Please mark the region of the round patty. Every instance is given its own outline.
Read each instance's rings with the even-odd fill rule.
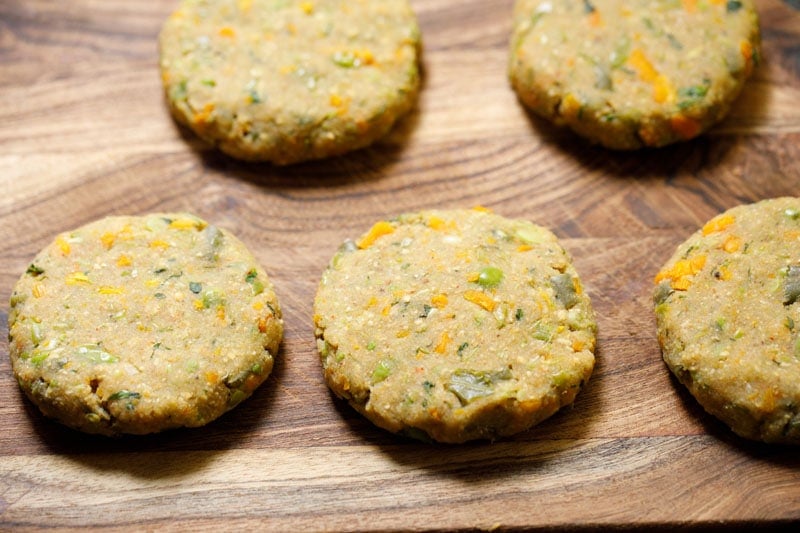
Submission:
[[[655,302],[659,341],[666,364],[706,410],[727,424],[742,437],[770,442],[800,443],[800,198],[779,198],[734,208],[714,218],[682,244],[656,277]]]
[[[406,0],[387,0],[379,2],[345,2],[338,0],[320,0],[301,2],[279,2],[264,0],[183,0],[178,10],[167,19],[160,35],[161,70],[168,104],[176,119],[191,128],[195,133],[233,157],[284,164],[336,155],[366,146],[388,132],[398,118],[410,110],[418,93],[419,32],[415,16]]]
[[[511,83],[523,103],[537,114],[558,124],[565,125],[591,141],[613,149],[632,149],[661,146],[695,137],[722,119],[728,112],[760,57],[758,17],[751,0],[561,0],[516,0],[509,72]]]
[[[157,214],[141,217],[111,217],[60,235],[34,259],[13,290],[9,319],[11,363],[20,387],[44,414],[80,431],[110,435],[123,433],[144,434],[176,427],[205,425],[246,398],[268,377],[283,334],[282,314],[268,277],[245,246],[229,233],[189,214]]]
[[[550,231],[525,221],[510,220],[483,210],[452,210],[408,214],[377,223],[356,242],[346,241],[324,272],[316,297],[314,321],[325,379],[332,390],[378,426],[417,438],[456,443],[474,439],[491,439],[525,430],[572,402],[593,371],[596,326],[589,300],[566,252]]]

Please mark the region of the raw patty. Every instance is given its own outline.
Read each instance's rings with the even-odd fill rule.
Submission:
[[[243,244],[229,233],[189,214],[155,214],[143,217],[111,217],[60,235],[34,259],[13,290],[9,319],[11,363],[21,388],[44,414],[80,431],[110,435],[151,433],[175,427],[205,425],[247,398],[269,375],[283,332],[280,307],[266,274]]]
[[[632,149],[661,146],[695,137],[722,119],[728,112],[760,57],[758,19],[752,0],[516,0],[509,72],[511,83],[523,103],[540,116],[571,129],[592,141],[613,149]]]
[[[666,364],[706,410],[727,424],[740,436],[767,442],[800,443],[800,198],[779,198],[736,207],[714,218],[680,246],[656,277],[655,304],[659,339]]]
[[[323,275],[314,304],[317,341],[326,380],[331,389],[378,426],[414,437],[453,443],[511,435],[540,422],[571,402],[590,376],[594,365],[595,323],[592,308],[568,256],[550,231],[525,221],[510,220],[483,210],[452,210],[405,214],[389,221],[379,221],[358,242],[346,241]]]
[[[168,104],[176,119],[231,156],[247,160],[264,160],[282,164],[327,157],[364,147],[387,133],[399,117],[408,112],[415,102],[419,84],[418,59],[420,43],[417,22],[407,0],[361,1],[321,0],[298,2],[280,2],[264,0],[184,0],[178,10],[165,23],[160,36],[161,71]]]

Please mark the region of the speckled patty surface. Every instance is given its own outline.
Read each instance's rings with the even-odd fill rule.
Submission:
[[[682,244],[656,277],[655,302],[659,341],[666,364],[706,410],[727,424],[740,436],[768,442],[800,443],[800,198],[779,198],[736,207],[714,218]]]
[[[114,217],[100,220],[63,234],[36,256],[13,290],[9,318],[11,363],[22,390],[46,415],[84,432],[112,435],[123,433],[144,434],[175,427],[205,425],[246,398],[268,377],[284,331],[280,309],[268,277],[245,246],[231,234],[189,214],[157,214],[141,217]]]
[[[538,115],[565,126],[592,141],[613,149],[631,149],[660,146],[693,138],[706,130],[725,116],[760,57],[760,39],[757,15],[751,0],[516,0],[509,67],[510,80],[521,101]]]
[[[407,0],[355,1],[328,0],[300,1],[248,0],[183,0],[178,10],[165,22],[160,37],[161,70],[168,104],[176,119],[231,156],[248,160],[262,160],[283,164],[332,156],[366,146],[388,132],[398,118],[410,110],[416,99],[419,84],[418,61],[420,42],[416,18]]]
[[[528,222],[508,219],[479,209],[410,213],[376,224],[356,242],[346,241],[322,276],[315,302],[316,336],[328,387],[378,426],[414,437],[456,443],[474,439],[491,439],[525,430],[572,402],[593,371],[596,324],[590,302],[568,256],[551,232]]]

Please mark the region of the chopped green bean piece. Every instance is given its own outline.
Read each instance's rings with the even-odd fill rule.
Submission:
[[[256,269],[252,268],[247,274],[245,279],[247,283],[251,285],[253,295],[257,295],[262,293],[264,289],[264,286],[260,279],[258,279],[258,275]]]
[[[783,304],[788,306],[797,302],[800,297],[800,266],[793,265],[788,268],[784,285],[784,289]]]
[[[495,387],[498,381],[511,379],[511,374],[510,369],[506,368],[501,371],[494,372],[467,370],[456,370],[451,376],[446,388],[458,397],[463,406],[479,398],[486,397],[494,393]]]
[[[223,299],[221,293],[215,290],[208,290],[203,294],[202,301],[203,308],[207,309],[213,306],[217,306],[223,302]]]
[[[550,277],[551,285],[555,292],[556,299],[567,309],[569,309],[576,305],[579,301],[573,277],[569,274],[565,273]]]
[[[374,370],[372,376],[372,381],[376,383],[380,382],[386,379],[390,374],[392,370],[392,365],[390,361],[386,360],[381,360],[378,364]]]
[[[83,345],[78,347],[77,354],[93,363],[114,363],[119,361],[118,357],[115,356],[102,349],[99,345]]]

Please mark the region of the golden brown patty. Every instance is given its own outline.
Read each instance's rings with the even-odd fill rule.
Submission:
[[[300,2],[279,2],[264,0],[184,0],[178,10],[165,22],[160,37],[161,70],[169,108],[177,120],[193,129],[198,135],[230,155],[247,160],[264,160],[282,164],[332,156],[363,147],[387,133],[397,119],[411,109],[418,91],[419,29],[407,0],[360,1],[320,0]]]
[[[706,410],[726,423],[740,436],[768,442],[800,443],[800,198],[780,198],[736,207],[714,218],[682,244],[656,277],[655,304],[659,339],[666,364]]]
[[[268,277],[244,245],[227,232],[189,214],[157,214],[141,217],[111,217],[60,235],[34,259],[13,290],[9,320],[11,363],[21,388],[45,415],[84,432],[112,435],[121,433],[144,434],[175,427],[205,425],[246,398],[268,377],[284,330],[279,306]]]
[[[566,252],[548,230],[525,221],[511,220],[480,210],[453,210],[408,214],[377,223],[356,242],[347,241],[324,272],[315,301],[315,324],[325,379],[332,390],[381,428],[419,438],[430,438],[443,442],[457,442],[512,434],[527,429],[571,402],[593,372],[596,325],[590,303]]]
[[[592,141],[614,149],[631,149],[661,146],[695,137],[725,117],[760,57],[758,18],[751,0],[516,0],[509,70],[511,82],[522,102],[537,114],[558,124],[565,125]]]

